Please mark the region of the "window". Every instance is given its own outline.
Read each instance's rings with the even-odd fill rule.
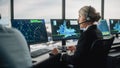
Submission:
[[[1,17],[0,24],[2,24],[6,26],[11,26],[9,25],[10,21],[10,0],[0,0],[0,12],[2,19]]]
[[[101,13],[101,0],[66,0],[66,18],[69,19],[77,19],[78,17],[78,12],[80,8],[86,5],[88,6],[92,6],[95,7],[96,11]]]
[[[113,0],[115,1],[111,0],[105,0],[105,5],[104,14],[104,18],[107,19],[120,19],[120,14],[119,16],[120,12],[120,6],[119,8],[120,4],[120,0]]]
[[[61,17],[62,13],[62,1],[60,0],[14,0],[14,18],[17,19],[45,19],[46,22],[50,22],[50,17],[52,19],[53,18],[57,19],[55,18],[61,18],[62,16]]]

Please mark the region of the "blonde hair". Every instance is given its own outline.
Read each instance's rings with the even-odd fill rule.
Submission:
[[[99,21],[99,20],[101,17],[99,13],[97,12],[96,12],[95,8],[94,8],[90,6],[84,6],[79,10],[79,14],[86,17],[86,18],[89,17],[90,17],[90,22],[95,22]]]

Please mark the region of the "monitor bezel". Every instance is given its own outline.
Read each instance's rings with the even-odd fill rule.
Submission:
[[[57,41],[68,40],[74,39],[78,39],[80,37],[71,38],[67,38],[55,39],[53,35],[53,34],[52,21],[55,20],[64,20],[62,21],[67,20],[79,21],[76,19],[50,19],[51,29],[52,39],[53,41]],[[78,33],[81,34],[80,32]],[[80,26],[79,29],[80,30]],[[78,26],[79,26],[79,25],[78,24]]]
[[[47,29],[45,23],[45,19],[12,19],[11,22],[11,27],[16,28],[17,30],[17,28],[12,26],[12,22],[15,20],[43,20],[44,22],[44,24],[46,32],[46,38],[47,40],[46,41],[42,41],[41,43],[41,41],[37,42],[28,42],[26,38],[25,39],[28,45],[31,45],[44,43],[48,42],[48,38]],[[23,34],[19,29],[18,30]],[[23,36],[25,37],[24,34]]]
[[[111,34],[110,29],[108,23],[106,19],[101,19],[97,25],[98,28],[102,33],[103,36],[110,36]],[[104,23],[100,21],[105,21],[107,29],[109,33],[110,34],[103,34],[103,30],[102,32],[101,29],[99,29],[99,24],[102,23]]]
[[[118,21],[119,20],[120,22],[120,19],[109,19],[109,20],[110,32],[112,35],[119,34],[120,34],[120,31],[119,33],[115,32],[115,33],[111,30],[113,30],[111,24],[111,20],[117,20]]]

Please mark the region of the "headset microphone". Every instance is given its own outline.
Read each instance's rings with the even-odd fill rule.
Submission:
[[[79,25],[84,23],[88,21],[84,21],[77,24],[79,24]]]

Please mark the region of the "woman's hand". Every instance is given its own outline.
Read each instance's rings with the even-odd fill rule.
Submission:
[[[68,46],[67,49],[73,52],[74,51],[76,50],[76,47],[74,46]]]
[[[60,52],[57,50],[59,49],[55,48],[51,51],[51,54],[56,55]]]

